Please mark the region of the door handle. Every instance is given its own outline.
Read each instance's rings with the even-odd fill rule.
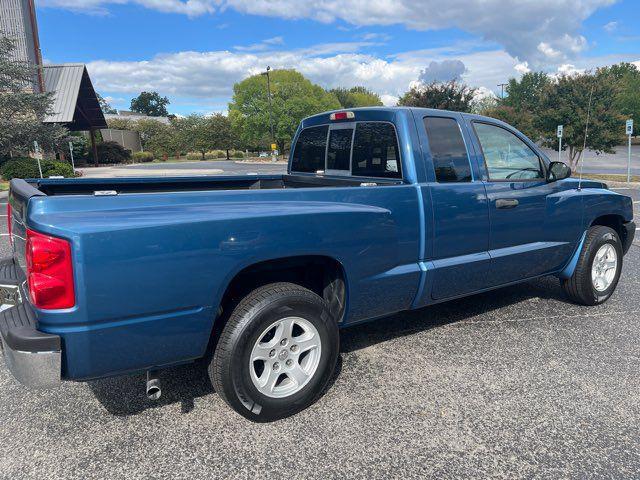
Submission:
[[[499,209],[509,209],[517,207],[519,205],[519,201],[516,199],[497,199],[496,202],[496,208]]]

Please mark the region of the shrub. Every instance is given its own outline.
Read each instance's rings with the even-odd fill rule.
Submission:
[[[3,178],[8,181],[14,178],[40,178],[37,159],[28,158],[15,158],[5,163],[0,169],[0,172]],[[69,163],[50,160],[42,160],[41,163],[43,177],[56,176],[71,177],[75,176],[73,170]]]
[[[113,164],[126,163],[130,159],[131,155],[130,151],[125,149],[120,145],[117,142],[102,142],[97,146],[99,163],[108,164]]]
[[[226,159],[226,151],[220,150],[215,150],[216,157],[219,159],[224,158],[222,159]]]
[[[154,156],[152,152],[144,151],[140,152],[134,152],[132,155],[133,160],[136,162],[150,162],[154,160]]]
[[[200,153],[198,152],[188,152],[186,156],[188,160],[201,160],[202,157]]]
[[[244,158],[245,155],[244,152],[237,150],[235,150],[231,152],[230,153],[231,158]]]

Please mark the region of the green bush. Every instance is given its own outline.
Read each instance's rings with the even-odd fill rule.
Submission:
[[[230,153],[231,158],[244,158],[245,156],[244,152],[243,151],[235,150],[231,152]]]
[[[140,152],[133,152],[132,157],[134,162],[150,162],[154,160],[154,156],[152,152],[144,151]]]
[[[200,153],[198,152],[188,152],[186,156],[188,160],[201,160],[202,157]]]
[[[99,163],[106,164],[113,164],[126,163],[131,158],[131,154],[129,150],[124,149],[121,145],[116,142],[109,142],[111,141],[101,143],[97,146]]]
[[[0,170],[2,176],[6,181],[16,178],[40,178],[37,159],[28,158],[15,158],[3,164]],[[42,160],[41,163],[43,177],[55,176],[74,177],[73,169],[69,163],[50,160]]]

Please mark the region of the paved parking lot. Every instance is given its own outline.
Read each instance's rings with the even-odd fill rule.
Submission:
[[[68,383],[52,391],[29,392],[14,382],[0,360],[0,477],[9,479],[32,478],[324,478],[536,478],[633,478],[640,472],[640,341],[640,244],[638,240],[625,259],[623,275],[616,295],[604,306],[588,308],[567,303],[555,278],[548,278],[409,313],[405,313],[343,331],[340,363],[331,389],[312,407],[292,418],[266,425],[252,424],[230,411],[195,366],[180,367],[162,373],[163,397],[157,404],[145,400],[142,376],[121,377],[84,384]],[[6,236],[1,238],[3,255],[7,253]],[[624,190],[639,200],[638,190]]]

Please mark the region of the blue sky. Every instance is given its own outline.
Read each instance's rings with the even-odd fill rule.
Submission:
[[[443,80],[457,76],[486,94],[499,91],[497,84],[532,69],[567,73],[623,61],[640,62],[640,30],[637,0],[447,0],[269,0],[36,0],[43,56],[48,63],[86,62],[97,90],[118,108],[128,108],[130,99],[143,90],[155,90],[171,99],[170,112],[175,113],[225,111],[234,83],[266,67],[295,68],[323,87],[364,85],[379,93],[387,104],[391,104],[416,81]]]

